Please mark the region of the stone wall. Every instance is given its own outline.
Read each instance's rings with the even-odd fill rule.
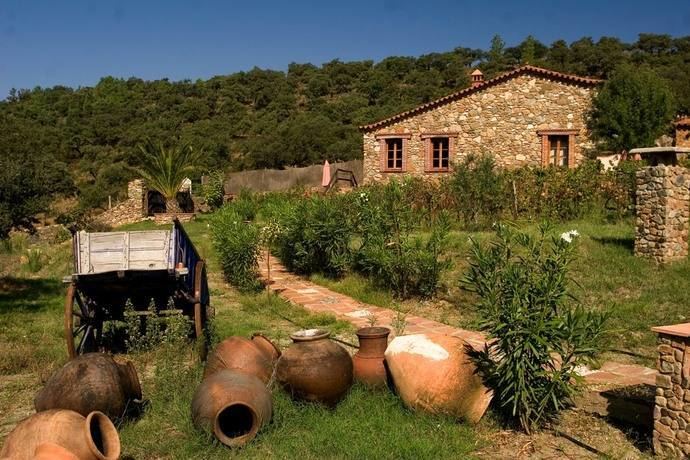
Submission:
[[[634,249],[635,255],[650,258],[661,264],[688,257],[688,230],[690,218],[690,171],[680,166],[661,166],[642,168],[637,173],[636,182],[636,231]]]
[[[654,414],[653,446],[655,453],[667,456],[685,457],[690,456],[690,348],[690,340],[687,335],[690,328],[690,324],[653,328],[658,334],[658,351],[656,387]]]
[[[440,173],[425,173],[425,142],[420,136],[425,133],[452,133],[456,135],[450,155],[451,162],[456,161],[469,154],[488,153],[494,155],[499,166],[510,167],[541,164],[542,138],[539,134],[539,130],[573,130],[575,134],[571,153],[575,164],[579,163],[585,150],[593,147],[586,128],[586,115],[591,105],[594,88],[525,74],[502,82],[470,94],[457,100],[407,118],[363,135],[364,183],[381,182],[402,173],[381,172],[381,148],[377,136],[391,134],[402,134],[411,135],[407,142],[405,175],[436,175]]]
[[[143,180],[137,179],[128,183],[128,196],[126,200],[117,204],[115,206],[99,215],[96,219],[103,224],[114,227],[140,221],[146,217],[147,213],[147,194],[148,190]]]

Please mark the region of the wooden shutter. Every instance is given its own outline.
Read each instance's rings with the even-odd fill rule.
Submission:
[[[567,163],[568,168],[571,168],[576,166],[575,157],[575,144],[574,140],[575,136],[571,134],[572,135],[568,135],[568,165]]]

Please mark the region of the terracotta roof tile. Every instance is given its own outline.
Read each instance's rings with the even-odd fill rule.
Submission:
[[[532,74],[556,80],[578,84],[586,86],[595,86],[601,84],[604,80],[562,73],[534,66],[527,65],[515,69],[473,86],[469,87],[435,100],[368,125],[363,125],[358,128],[362,131],[367,132],[387,125],[460,99],[476,92],[478,92],[505,81],[526,74]]]
[[[690,126],[690,117],[683,117],[674,121],[674,125],[679,126]]]

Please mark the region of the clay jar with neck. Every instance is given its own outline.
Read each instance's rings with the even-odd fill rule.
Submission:
[[[297,332],[291,335],[293,343],[283,354],[277,365],[277,376],[280,383],[294,398],[309,401],[322,403],[329,406],[335,406],[348,391],[351,386],[353,378],[353,364],[349,353],[341,346],[329,339],[330,332],[317,329],[310,329]]]
[[[384,356],[388,343],[388,337],[391,331],[387,328],[383,327],[365,327],[359,329],[356,333],[359,340],[359,349],[353,358],[354,372],[354,379],[359,382],[371,388],[385,388],[387,385],[387,374],[384,363]]]
[[[37,453],[44,455],[48,449],[51,453],[50,457],[54,460],[63,458],[69,459],[71,455],[81,460],[117,460],[120,456],[120,441],[116,428],[109,418],[100,412],[92,412],[85,417],[74,411],[68,410],[47,410],[33,415],[19,423],[7,437],[4,445],[0,451],[0,458],[6,458],[14,460],[33,460]],[[45,444],[52,444],[51,448]]]

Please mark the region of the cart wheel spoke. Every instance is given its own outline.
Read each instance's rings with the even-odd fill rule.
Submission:
[[[81,296],[81,295],[78,291],[75,296],[76,303],[78,304],[81,315],[85,318],[90,316],[87,308],[84,301]]]
[[[83,324],[73,331],[73,337],[77,337],[80,333],[86,329],[87,325],[85,324]]]
[[[87,344],[92,338],[93,333],[94,329],[91,325],[87,325],[83,336],[80,341],[79,345],[77,349],[79,354],[83,354],[86,350],[87,346]]]

